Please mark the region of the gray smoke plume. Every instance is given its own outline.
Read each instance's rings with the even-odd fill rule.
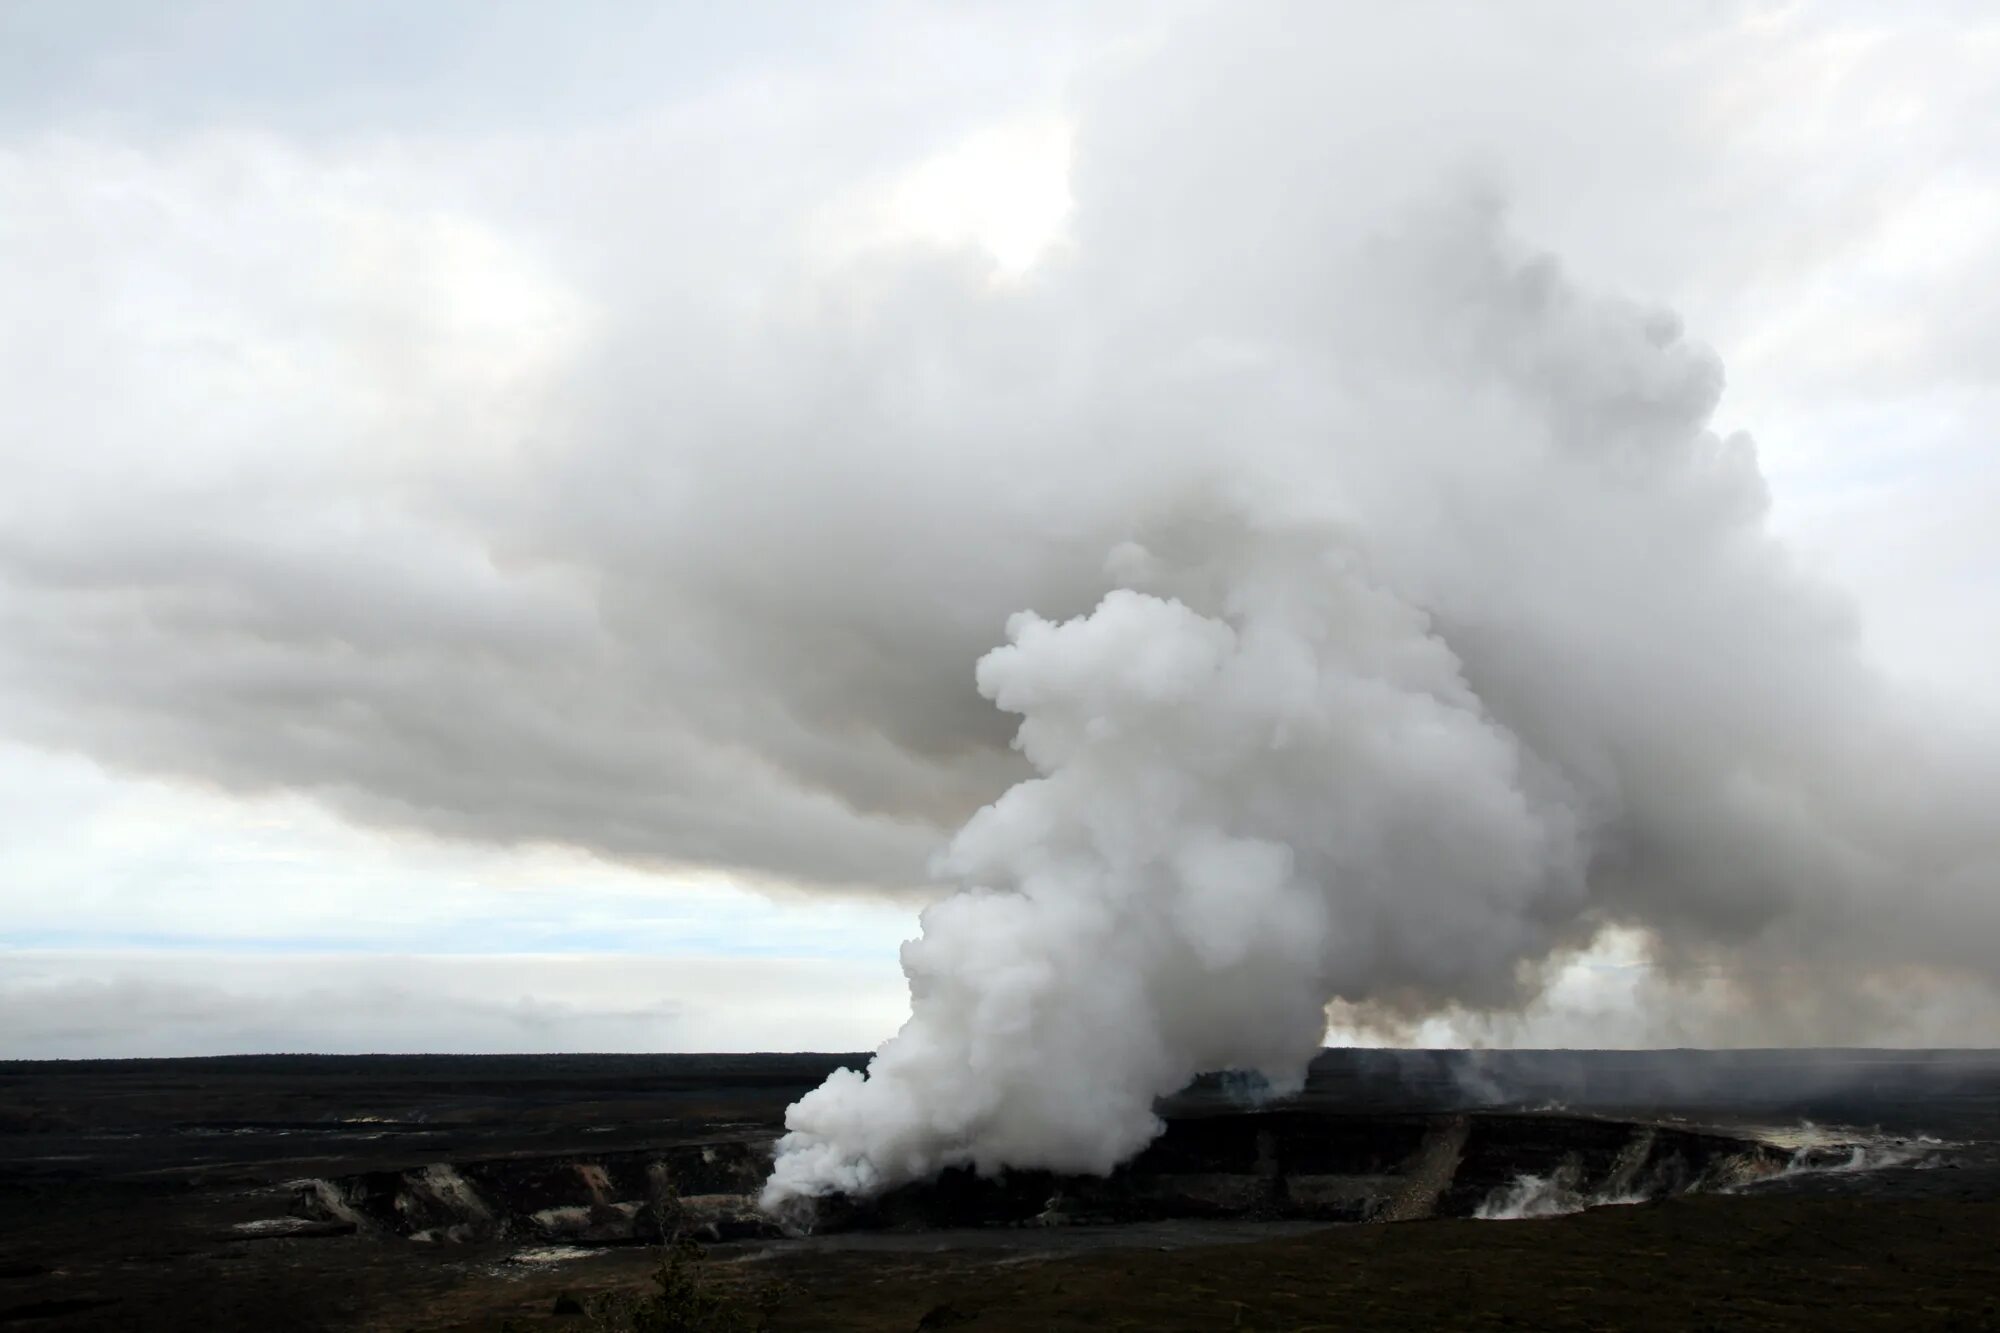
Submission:
[[[1820,208],[1850,218],[1987,149],[1993,88],[1950,31],[1918,67],[1942,109],[1878,142],[1863,169],[1772,200],[1792,104],[1766,68],[1817,70],[1829,43],[1793,14],[1721,22],[1551,6],[1559,40],[1511,6],[1217,6],[1110,43],[1060,95],[1074,139],[1068,233],[1025,274],[1003,275],[976,247],[893,243],[824,259],[799,235],[833,196],[1014,107],[1012,67],[966,83],[952,64],[985,38],[898,11],[848,78],[755,78],[657,113],[454,141],[167,132],[133,143],[9,130],[0,147],[0,290],[23,316],[0,331],[0,717],[11,736],[233,791],[304,790],[353,819],[493,842],[562,842],[643,866],[698,867],[792,890],[899,892],[933,902],[906,959],[914,1015],[867,1076],[844,1075],[798,1106],[773,1196],[879,1186],[957,1161],[1103,1168],[1146,1141],[1153,1098],[1207,1067],[1245,1067],[1284,1087],[1337,1011],[1386,1028],[1446,1012],[1505,1023],[1568,953],[1615,929],[1641,940],[1699,1040],[1863,1040],[1968,995],[1954,1031],[1978,1030],[2000,921],[1999,745],[1968,709],[1934,709],[1891,688],[1866,657],[1852,612],[1776,542],[1753,443],[1716,425],[1722,365],[1663,309],[1591,290],[1537,245],[1643,275],[1650,241],[1742,211],[1689,286],[1704,291],[1809,264]],[[1495,189],[1462,187],[1468,160],[1539,207],[1517,230]],[[1955,311],[2000,286],[1954,274]]]
[[[1765,494],[1750,440],[1709,429],[1722,371],[1665,313],[1579,292],[1548,259],[1518,251],[1477,201],[1439,211],[1367,253],[1338,309],[1367,309],[1369,321],[1277,348],[1238,346],[1236,366],[1254,366],[1225,482],[1206,486],[1212,507],[1158,518],[1159,534],[1110,553],[1111,592],[1088,614],[1057,623],[1023,612],[977,670],[981,693],[1021,719],[1015,743],[1037,771],[964,826],[934,869],[961,891],[925,912],[923,936],[904,950],[914,1016],[862,1075],[843,1072],[793,1108],[768,1198],[878,1189],[955,1163],[1105,1172],[1157,1132],[1151,1104],[1207,1068],[1251,1068],[1279,1087],[1298,1084],[1334,1000],[1411,1014],[1445,1005],[1505,1009],[1532,992],[1541,960],[1611,924],[1637,923],[1685,950],[1822,956],[1850,941],[1878,960],[1897,908],[1951,908],[1960,928],[1991,938],[1996,835],[1869,680],[1837,604],[1799,578],[1764,530]],[[1937,935],[1906,962],[1985,969],[1976,946]]]

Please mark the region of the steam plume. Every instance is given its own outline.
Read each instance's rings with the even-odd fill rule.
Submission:
[[[890,1181],[950,1160],[1106,1163],[1146,1136],[1150,1097],[1205,1064],[1294,1071],[1328,999],[1352,1023],[1508,1023],[1576,945],[1620,939],[1671,995],[1613,1012],[1619,1042],[1980,1040],[1993,1031],[2000,752],[1969,701],[1929,714],[1870,668],[1850,614],[1774,541],[1755,448],[1713,424],[1723,371],[1668,312],[1583,288],[1512,229],[1593,275],[1670,294],[1753,360],[1757,388],[1808,447],[1820,422],[1908,422],[1950,402],[1958,547],[1987,551],[1975,455],[1992,363],[1993,55],[1957,18],[1866,25],[1831,9],[1558,6],[1529,23],[1511,5],[1194,5],[1076,35],[1010,6],[868,17],[828,67],[661,92],[642,79],[625,118],[586,96],[484,132],[305,134],[157,118],[6,125],[0,136],[0,288],[17,317],[0,340],[0,728],[14,741],[232,792],[301,792],[351,820],[503,845],[555,842],[628,863],[817,893],[947,893],[910,956],[915,1016],[868,1082],[847,1077],[799,1109],[784,1188]],[[1056,122],[1064,233],[1025,270],[924,226],[840,235],[997,124]],[[1509,188],[1520,222],[1478,196],[1415,208],[1474,161]],[[1878,584],[1963,611],[1905,570]],[[688,63],[658,32],[630,60]]]
[[[969,820],[934,867],[960,890],[923,914],[923,935],[903,950],[914,1014],[863,1074],[843,1070],[793,1108],[766,1202],[836,1191],[872,1192],[956,1163],[1105,1172],[1157,1132],[1152,1103],[1207,1068],[1254,1069],[1280,1090],[1297,1086],[1335,1000],[1395,1014],[1438,1005],[1502,1008],[1533,992],[1542,960],[1610,923],[1637,921],[1690,949],[1782,947],[1793,958],[1841,946],[1837,920],[1889,893],[1952,895],[1954,877],[1991,875],[1992,840],[1942,806],[1919,818],[1868,771],[1890,753],[1914,773],[1927,761],[1860,668],[1838,606],[1795,577],[1764,529],[1764,490],[1748,439],[1710,431],[1721,368],[1664,313],[1579,292],[1549,261],[1519,252],[1477,203],[1442,210],[1367,258],[1351,279],[1381,317],[1359,342],[1333,335],[1316,348],[1321,431],[1240,446],[1230,482],[1155,514],[1106,564],[1114,588],[1089,613],[1056,623],[1023,611],[977,668],[980,693],[1020,721],[1015,743],[1037,772]]]

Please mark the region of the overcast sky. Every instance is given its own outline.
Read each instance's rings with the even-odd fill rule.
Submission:
[[[183,1054],[254,1050],[864,1049],[890,1034],[907,1008],[895,950],[936,890],[927,860],[957,825],[1028,771],[973,672],[1018,609],[1072,616],[1105,592],[1105,556],[1167,498],[1150,480],[1227,474],[1248,433],[1318,429],[1275,370],[1359,338],[1344,260],[1463,204],[1592,294],[1667,312],[1726,369],[1715,430],[1748,433],[1784,556],[1884,690],[1952,736],[2000,739],[2000,243],[2000,21],[1987,5],[1697,4],[460,4],[0,0],[0,1055]],[[1595,947],[1555,959],[1556,985],[1521,1013],[1445,1012],[1406,1037],[1595,1045],[1732,1039],[1649,991],[1648,920],[1604,911]],[[1893,1020],[1858,1012],[1763,1037],[1991,1044],[1991,995],[1929,974]],[[1990,922],[1990,880],[1974,881],[1969,921]]]

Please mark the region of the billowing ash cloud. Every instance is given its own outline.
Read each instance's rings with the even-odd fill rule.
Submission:
[[[1798,129],[1762,75],[1771,59],[1812,71],[1829,47],[1784,15],[1707,28],[1572,9],[1562,42],[1492,5],[1354,23],[1358,8],[1215,9],[1183,31],[1119,42],[1068,93],[1074,209],[1066,239],[1012,280],[968,247],[827,240],[842,194],[1004,112],[1011,73],[959,80],[967,35],[883,63],[929,80],[913,102],[878,71],[752,79],[650,114],[489,137],[287,141],[215,130],[114,147],[81,133],[0,142],[0,288],[23,317],[1,329],[0,716],[18,738],[234,790],[306,790],[352,818],[500,842],[557,841],[642,865],[699,865],[793,887],[945,892],[907,956],[915,1015],[866,1080],[842,1078],[799,1106],[778,1192],[883,1184],[954,1160],[1106,1166],[1150,1133],[1150,1100],[1205,1065],[1251,1065],[1281,1084],[1320,1037],[1325,1004],[1383,1023],[1530,1000],[1550,959],[1614,926],[1644,936],[1662,972],[1729,1016],[1728,1035],[1854,1033],[1904,991],[1994,975],[1997,748],[1897,697],[1866,664],[1851,616],[1774,542],[1753,444],[1713,426],[1723,371],[1666,311],[1588,290],[1462,172],[1482,159],[1563,248],[1643,272],[1662,235],[1764,198]],[[1735,229],[1692,289],[1811,269],[1817,218],[1776,202]],[[1855,217],[1961,149],[1898,131],[1887,161],[1795,193]],[[1958,64],[1942,123],[1985,134],[1993,80]]]

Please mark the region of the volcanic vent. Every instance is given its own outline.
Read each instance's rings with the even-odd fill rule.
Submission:
[[[984,1178],[963,1167],[865,1199],[834,1195],[820,1200],[809,1224],[814,1231],[1088,1225],[1181,1219],[1300,1220],[1353,1223],[1565,1211],[1599,1202],[1636,1202],[1692,1190],[1726,1188],[1777,1174],[1794,1161],[1794,1153],[1768,1144],[1716,1133],[1584,1117],[1508,1113],[1360,1114],[1281,1108],[1178,1116],[1148,1149],[1106,1177],[1013,1170]],[[641,1243],[657,1239],[669,1214],[709,1242],[775,1236],[779,1229],[754,1206],[773,1149],[770,1139],[738,1139],[619,1153],[485,1159],[301,1182],[297,1201],[303,1214],[419,1241],[459,1242],[506,1238],[597,1245]]]

